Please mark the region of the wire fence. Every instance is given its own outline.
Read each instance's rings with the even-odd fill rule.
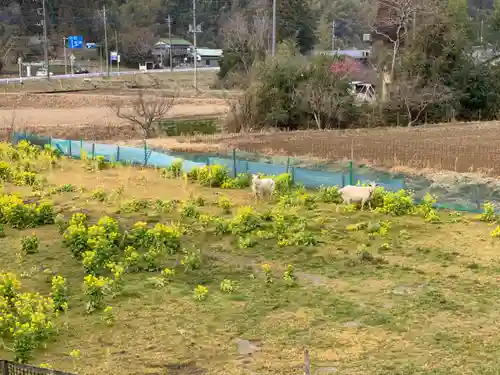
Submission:
[[[22,364],[4,360],[0,360],[0,375],[76,375],[71,373],[38,367]]]
[[[187,173],[194,168],[217,164],[225,166],[231,176],[243,173],[253,174],[278,175],[282,173],[290,173],[294,183],[310,188],[317,188],[321,186],[343,186],[374,181],[388,190],[408,189],[413,191],[418,202],[427,192],[437,197],[438,207],[462,211],[479,212],[485,201],[489,201],[500,206],[500,183],[495,179],[473,179],[462,176],[442,174],[438,180],[430,180],[426,178],[400,173],[390,173],[355,163],[351,160],[345,162],[345,158],[332,157],[328,166],[330,170],[300,167],[298,159],[287,157],[269,157],[262,154],[243,152],[236,149],[216,154],[173,152],[166,150],[152,149],[146,144],[141,148],[55,138],[28,133],[13,132],[12,143],[16,144],[21,140],[25,139],[34,144],[41,146],[49,144],[56,148],[64,155],[78,159],[84,156],[91,158],[102,157],[107,161],[127,163],[161,168],[168,167],[177,159],[183,159],[183,168]]]

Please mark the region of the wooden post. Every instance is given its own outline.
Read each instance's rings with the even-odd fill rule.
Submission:
[[[308,349],[305,349],[304,352],[304,375],[310,375],[310,362],[309,353]]]
[[[116,160],[118,163],[120,160],[120,147],[121,146],[117,145]]]
[[[95,143],[92,143],[92,159],[95,159]]]
[[[69,142],[69,148],[68,153],[69,151],[69,156],[72,157],[72,142],[71,140],[67,141]]]

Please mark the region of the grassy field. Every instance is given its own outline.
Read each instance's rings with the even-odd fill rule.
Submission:
[[[500,312],[498,280],[498,239],[491,236],[494,227],[471,216],[454,213],[428,211],[425,220],[421,208],[415,208],[405,196],[377,194],[378,210],[367,212],[328,201],[339,199],[334,189],[317,192],[293,191],[256,205],[249,189],[208,188],[186,178],[174,178],[176,170],[165,173],[157,170],[64,159],[51,166],[51,153],[36,157],[28,150],[15,152],[2,145],[0,173],[6,180],[0,207],[0,218],[5,224],[5,237],[1,239],[0,271],[16,273],[24,291],[37,291],[47,296],[51,293],[50,274],[60,275],[67,279],[68,311],[52,318],[59,332],[52,340],[44,340],[28,362],[43,363],[80,374],[284,374],[303,374],[303,348],[310,350],[313,373],[370,374],[497,374],[500,370],[498,341]],[[42,199],[53,202],[54,210],[68,220],[74,213],[85,212],[91,226],[106,214],[120,222],[120,232],[134,233],[133,224],[142,220],[150,227],[161,222],[181,232],[181,247],[159,258],[158,269],[174,269],[176,274],[136,271],[122,251],[123,239],[112,261],[126,266],[122,288],[106,294],[103,305],[91,313],[85,313],[90,296],[82,291],[85,270],[82,261],[74,258],[57,225],[40,225],[26,229],[14,229],[16,216],[7,207],[8,194],[18,192],[28,204]],[[22,239],[35,233],[39,240],[39,251],[22,251]],[[6,332],[0,358],[13,358],[13,343]],[[116,281],[116,276],[100,269],[97,274]],[[35,184],[23,171],[36,171]],[[59,215],[57,223],[66,228]],[[140,253],[142,259],[152,252]],[[23,220],[34,220],[29,214]]]

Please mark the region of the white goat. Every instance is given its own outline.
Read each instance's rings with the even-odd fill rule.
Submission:
[[[266,197],[270,198],[274,192],[275,188],[275,181],[270,178],[262,178],[258,175],[252,175],[252,190],[255,196],[256,202],[259,197]]]
[[[362,186],[358,186],[348,185],[339,190],[339,192],[343,199],[345,204],[357,203],[361,203],[361,210],[363,210],[364,204],[368,203],[370,210],[372,209],[371,205],[371,201],[374,192],[376,188],[376,183],[372,182],[366,187]]]

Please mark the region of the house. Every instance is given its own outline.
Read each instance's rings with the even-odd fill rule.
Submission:
[[[170,47],[172,50],[172,54],[173,66],[177,65],[183,62],[189,55],[192,48],[192,43],[186,40],[178,38],[161,38],[155,45],[153,49],[153,55],[158,62],[163,66],[169,66],[170,51]]]
[[[197,60],[201,66],[210,67],[218,67],[219,65],[219,60],[222,55],[222,49],[197,48],[197,52],[198,58]]]

